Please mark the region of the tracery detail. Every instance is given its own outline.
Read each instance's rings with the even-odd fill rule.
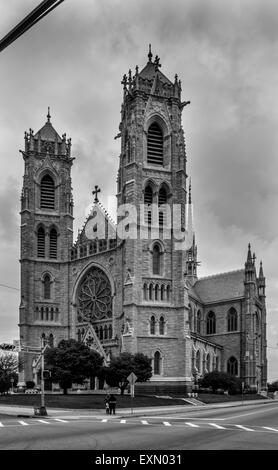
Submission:
[[[92,323],[97,320],[101,320],[109,318],[112,318],[112,297],[111,286],[108,278],[102,270],[94,266],[84,277],[79,287],[77,297],[77,303],[78,321],[86,321]]]

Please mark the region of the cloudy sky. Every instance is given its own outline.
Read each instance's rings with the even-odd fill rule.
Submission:
[[[161,59],[163,73],[173,80],[176,72],[182,81],[183,98],[192,102],[184,109],[183,118],[188,160],[188,172],[192,177],[195,221],[201,276],[244,267],[248,241],[257,255],[257,266],[262,258],[267,282],[269,380],[278,379],[278,217],[278,157],[278,73],[277,60],[278,32],[278,0],[151,0],[67,0],[0,54],[0,284],[19,288],[19,204],[24,164],[19,150],[24,144],[24,131],[31,127],[35,132],[46,122],[47,106],[51,108],[52,123],[60,135],[65,132],[72,138],[75,161],[72,174],[75,204],[75,233],[82,224],[92,200],[91,192],[94,185],[100,184],[104,206],[108,196],[116,193],[116,178],[120,141],[113,138],[118,132],[122,94],[121,77],[138,64],[140,70],[147,62],[148,43]],[[0,343],[18,338],[18,317],[19,291],[6,287],[0,287]],[[40,0],[0,0],[0,38],[4,35],[38,4]]]

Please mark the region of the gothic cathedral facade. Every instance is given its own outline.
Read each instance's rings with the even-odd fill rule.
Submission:
[[[197,277],[197,249],[192,219],[191,187],[187,180],[185,142],[182,124],[182,111],[189,102],[181,100],[181,83],[177,76],[171,81],[160,70],[159,58],[149,51],[146,67],[123,76],[123,98],[120,127],[121,149],[117,182],[118,224],[114,223],[100,202],[96,186],[93,208],[75,242],[73,240],[73,201],[71,175],[73,160],[71,153],[71,140],[59,135],[52,125],[49,111],[46,124],[35,134],[32,129],[25,133],[25,148],[22,152],[25,168],[21,201],[21,275],[20,334],[22,366],[19,379],[22,386],[29,380],[37,380],[39,350],[43,341],[54,347],[63,339],[73,338],[83,341],[102,355],[105,363],[122,352],[142,352],[152,358],[153,374],[149,382],[137,385],[138,390],[168,393],[172,391],[190,391],[199,377],[212,370],[224,371],[240,377],[246,387],[261,389],[267,384],[265,280],[262,265],[257,276],[254,256],[249,245],[246,263],[242,269],[204,278]],[[187,235],[187,244],[181,238]]]

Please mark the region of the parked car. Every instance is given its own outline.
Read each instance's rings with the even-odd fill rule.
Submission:
[[[41,392],[41,390],[35,389],[26,389],[25,392],[25,394],[40,394]]]

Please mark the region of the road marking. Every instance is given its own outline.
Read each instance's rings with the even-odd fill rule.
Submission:
[[[124,419],[120,421],[121,424],[125,424],[126,423],[126,419],[125,421]]]
[[[222,418],[226,420],[227,419],[241,418],[242,417],[251,415],[255,414],[264,413],[267,411],[269,411],[276,410],[277,412],[277,407],[273,407],[275,408],[269,408],[261,410],[258,410],[253,412],[240,414],[238,415],[233,415],[228,417]]]
[[[43,420],[37,420],[40,422],[44,424],[51,424],[47,421]]]
[[[242,425],[234,425],[234,426],[247,431],[256,431],[254,429],[248,428]]]
[[[191,427],[197,428],[200,426],[193,423],[187,422],[186,422],[185,424]]]
[[[269,427],[262,427],[265,429],[272,431],[278,432],[278,429],[273,428]]]
[[[163,421],[163,424],[166,426],[172,426],[169,422],[165,421]]]
[[[101,423],[102,422],[105,423],[109,420],[107,419],[102,419]]]
[[[18,421],[21,425],[26,426],[30,425],[24,421]]]
[[[140,422],[144,425],[148,425],[149,424],[148,421],[144,420],[143,420]]]
[[[4,427],[4,426],[0,421],[0,427]]]
[[[217,424],[213,423],[207,423],[211,425],[209,426],[212,426],[218,429],[226,429],[226,428]]]
[[[68,421],[62,419],[56,418],[54,420],[59,422],[68,423]]]

